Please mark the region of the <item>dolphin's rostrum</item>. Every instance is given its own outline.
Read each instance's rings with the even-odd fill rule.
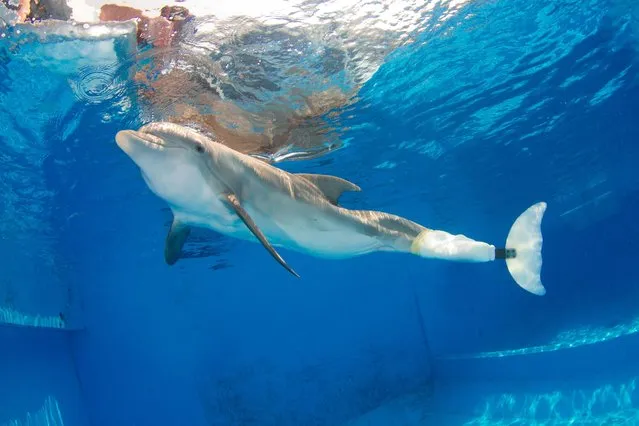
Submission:
[[[282,247],[318,257],[333,258],[346,258],[378,251],[389,251],[411,253],[422,257],[471,262],[481,262],[504,259],[511,275],[518,285],[533,294],[542,295],[546,293],[540,279],[542,239],[540,226],[547,205],[542,201],[528,208],[512,225],[504,248],[473,240],[463,235],[454,235],[444,231],[429,229],[407,219],[383,212],[350,210],[340,206],[338,200],[344,191],[360,191],[359,186],[338,177],[316,174],[292,174],[251,156],[240,153],[187,127],[171,123],[156,122],[145,125],[138,130],[123,130],[116,134],[116,143],[140,168],[144,179],[151,191],[168,203],[174,215],[173,223],[166,239],[165,259],[168,264],[176,263],[192,226],[204,227],[232,237],[260,242],[279,263],[295,276],[299,276],[284,260],[273,247]]]

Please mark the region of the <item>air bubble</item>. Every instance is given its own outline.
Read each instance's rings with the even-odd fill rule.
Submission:
[[[123,88],[121,84],[116,84],[115,77],[115,68],[103,67],[99,68],[93,67],[85,67],[80,72],[76,80],[72,81],[73,88],[76,95],[80,100],[90,103],[99,103],[113,98],[121,94]]]
[[[235,65],[233,57],[229,55],[225,55],[220,58],[219,63],[220,61],[220,66],[226,71],[232,70],[233,69]]]

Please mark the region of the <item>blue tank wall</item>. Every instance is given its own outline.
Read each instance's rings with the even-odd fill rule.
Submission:
[[[70,333],[62,331],[39,329],[6,325],[0,325],[0,425],[17,426],[37,425],[62,426],[89,426],[88,419],[71,349]]]
[[[449,425],[521,424],[636,424],[639,420],[639,392],[637,384],[639,370],[636,361],[639,351],[639,336],[635,334],[597,344],[540,353],[529,353],[516,356],[441,360],[436,362],[437,379],[429,392],[407,393],[380,406],[343,426],[382,426],[390,424],[401,424],[405,426],[422,426],[426,424]]]
[[[74,52],[54,43],[26,43],[19,35],[14,41],[2,29],[0,52],[2,65],[0,99],[0,127],[2,131],[0,137],[0,287],[0,425],[19,426],[26,425],[84,426],[88,424],[80,382],[75,367],[71,342],[73,330],[81,329],[78,288],[66,273],[71,268],[75,255],[64,252],[59,244],[61,235],[66,229],[67,218],[57,209],[60,204],[57,181],[51,180],[50,165],[61,158],[52,158],[51,153],[58,149],[64,133],[54,125],[77,101],[64,77],[66,65],[73,70],[73,61],[59,61],[60,54],[71,60]]]

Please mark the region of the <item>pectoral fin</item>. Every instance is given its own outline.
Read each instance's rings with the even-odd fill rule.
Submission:
[[[234,194],[228,194],[226,197],[228,202],[249,229],[258,239],[273,257],[286,269],[292,274],[297,277],[300,277],[284,260],[267,240],[265,236],[242,206],[237,198]]]
[[[174,218],[165,241],[165,250],[164,252],[165,260],[168,265],[172,265],[176,263],[180,256],[182,248],[190,232],[190,227],[180,222],[178,219]]]
[[[360,187],[344,179],[330,175],[314,174],[297,174],[297,175],[309,181],[317,187],[332,204],[338,205],[338,200],[344,191],[361,191]]]

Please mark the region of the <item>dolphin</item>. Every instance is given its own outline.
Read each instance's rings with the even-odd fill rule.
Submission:
[[[546,209],[546,202],[538,202],[523,212],[512,225],[503,248],[441,230],[431,229],[399,216],[377,211],[351,210],[340,206],[339,199],[345,191],[361,191],[360,186],[338,177],[319,174],[290,173],[261,160],[239,152],[190,128],[167,122],[153,122],[135,130],[121,130],[115,136],[116,143],[140,169],[143,178],[150,190],[168,204],[173,214],[173,221],[166,237],[164,255],[167,265],[175,264],[192,227],[203,227],[231,237],[261,243],[275,260],[293,275],[300,277],[277,251],[276,246],[318,257],[338,259],[363,255],[379,251],[409,253],[426,258],[470,262],[485,262],[503,259],[514,281],[522,288],[535,295],[544,295],[546,291],[541,281],[542,245],[541,222]]]

